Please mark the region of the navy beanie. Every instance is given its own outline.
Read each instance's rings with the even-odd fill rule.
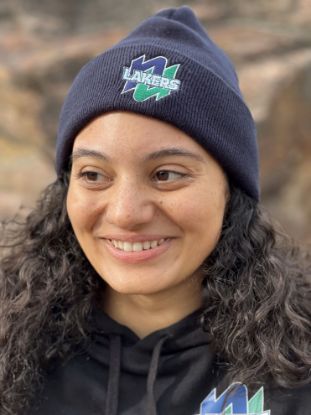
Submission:
[[[241,94],[236,73],[230,60],[220,48],[211,40],[190,7],[184,6],[178,8],[165,9],[144,21],[124,39],[86,64],[77,75],[66,98],[61,111],[56,149],[56,168],[58,175],[67,170],[75,137],[92,119],[108,111],[123,110],[150,116],[170,123],[182,130],[206,149],[220,164],[232,182],[255,200],[259,200],[258,155],[255,124]]]

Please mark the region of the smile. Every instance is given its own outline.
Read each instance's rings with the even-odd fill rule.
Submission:
[[[163,238],[150,240],[138,241],[131,241],[112,239],[108,239],[104,238],[105,244],[108,251],[113,257],[119,261],[132,264],[140,263],[154,259],[165,253],[170,247],[172,243],[172,238]]]
[[[165,239],[163,238],[159,240],[146,241],[142,242],[135,242],[116,240],[109,240],[110,243],[116,248],[122,251],[127,252],[140,252],[146,250],[150,250],[155,248],[159,246],[164,243]]]

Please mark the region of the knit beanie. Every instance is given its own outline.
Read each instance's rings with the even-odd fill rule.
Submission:
[[[255,126],[251,114],[244,101],[239,87],[237,75],[231,62],[224,52],[212,41],[190,7],[164,9],[145,20],[125,38],[115,45],[90,61],[82,68],[74,80],[61,110],[56,149],[56,169],[59,176],[68,169],[74,140],[80,130],[96,117],[110,111],[128,111],[153,117],[171,124],[182,130],[209,152],[220,164],[232,182],[255,200],[259,200],[258,155]]]

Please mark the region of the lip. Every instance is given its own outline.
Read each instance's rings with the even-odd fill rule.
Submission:
[[[167,239],[160,245],[154,248],[137,252],[138,251],[127,252],[116,248],[105,238],[103,240],[107,249],[112,256],[117,259],[123,262],[132,264],[139,263],[150,260],[154,259],[161,255],[168,250],[171,244],[172,239]],[[134,240],[124,239],[117,239],[120,240],[124,240],[134,242],[140,242],[159,239],[159,237],[153,239],[139,239]],[[115,239],[114,237],[110,239]],[[150,236],[147,237],[150,238]]]

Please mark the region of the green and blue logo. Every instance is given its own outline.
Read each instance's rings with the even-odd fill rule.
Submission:
[[[180,65],[178,64],[167,66],[168,62],[167,58],[163,56],[159,56],[145,61],[145,55],[141,56],[132,60],[130,67],[124,67],[123,72],[122,79],[126,81],[122,93],[123,94],[133,90],[133,99],[138,102],[142,102],[154,97],[158,101],[169,95],[173,92],[176,92],[180,89],[181,81],[175,78]]]
[[[264,410],[264,390],[262,386],[249,400],[248,397],[248,391],[247,386],[239,383],[234,383],[216,399],[216,389],[213,389],[202,402],[200,408],[200,415],[270,415],[270,410]]]

